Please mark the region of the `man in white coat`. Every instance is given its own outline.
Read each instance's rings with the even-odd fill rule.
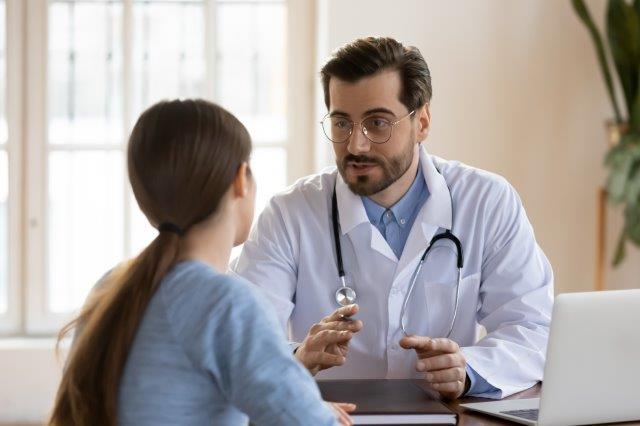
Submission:
[[[327,114],[321,125],[334,149],[337,167],[304,178],[270,200],[231,269],[265,290],[295,346],[295,355],[318,378],[421,378],[447,399],[470,394],[498,399],[528,388],[542,379],[553,298],[553,274],[549,263],[539,246],[516,191],[501,176],[429,155],[422,145],[428,134],[430,123],[431,78],[427,65],[419,51],[389,38],[359,39],[337,50],[321,71]],[[337,249],[332,226],[332,198],[336,192],[338,236],[348,286],[356,292],[356,304],[339,307],[335,293],[342,285],[339,278]],[[420,270],[417,264],[434,237],[448,231],[459,239],[462,251],[461,281],[458,277],[456,244],[446,237],[434,242]],[[482,326],[487,334],[479,339]]]

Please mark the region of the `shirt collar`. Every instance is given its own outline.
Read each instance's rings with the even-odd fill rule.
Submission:
[[[370,222],[374,224],[378,224],[382,220],[382,216],[386,210],[385,208],[379,205],[367,197],[361,197],[363,205],[365,209],[366,214]]]
[[[389,209],[393,213],[393,217],[400,227],[406,226],[409,218],[413,215],[421,200],[424,201],[428,196],[425,180],[420,162],[419,161],[417,173],[408,191]],[[368,197],[361,197],[367,215],[370,222],[375,224],[379,223],[386,209],[373,201]],[[427,191],[427,196],[422,197],[423,191]]]
[[[429,193],[429,197],[415,220],[427,224],[434,225],[440,228],[452,230],[452,197],[447,183],[441,169],[436,168],[437,159],[427,153],[422,146],[420,159],[425,180]]]

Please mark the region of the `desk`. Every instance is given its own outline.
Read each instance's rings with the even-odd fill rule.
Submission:
[[[458,421],[457,425],[462,426],[497,425],[517,425],[515,423],[492,416],[486,415],[460,407],[460,404],[474,402],[485,402],[490,400],[474,397],[467,397],[449,402],[444,402],[447,407],[458,414]],[[541,385],[539,384],[531,388],[506,398],[504,400],[540,397]],[[616,423],[622,425],[640,425],[640,422],[627,422],[625,423]],[[613,425],[613,422],[607,425]]]

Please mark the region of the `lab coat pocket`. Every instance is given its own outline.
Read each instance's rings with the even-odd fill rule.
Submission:
[[[463,336],[470,335],[475,335],[475,321],[478,304],[478,296],[480,280],[480,272],[462,278],[458,290],[457,285],[457,278],[446,282],[430,281],[424,281],[424,294],[426,301],[429,324],[429,335],[435,337],[445,337],[450,329],[455,316],[455,320],[451,336],[459,335]],[[456,292],[458,292],[457,310],[456,314]]]

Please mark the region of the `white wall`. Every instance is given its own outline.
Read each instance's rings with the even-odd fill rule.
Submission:
[[[321,0],[320,7],[324,19],[319,29],[319,57],[326,58],[332,50],[356,38],[371,35],[390,36],[419,48],[431,68],[433,89],[432,110],[432,130],[426,145],[431,153],[499,173],[506,177],[520,193],[539,242],[552,263],[556,277],[556,292],[594,289],[597,188],[606,179],[602,161],[606,148],[604,121],[612,115],[591,42],[585,29],[574,15],[569,1],[498,0],[450,1],[424,0],[400,0],[392,2]],[[636,249],[622,271],[617,271],[618,287],[640,287],[640,256]],[[603,21],[605,1],[588,1],[595,19]]]
[[[68,342],[61,344],[60,359],[54,354],[55,340],[51,339],[0,339],[0,423],[41,423],[49,414],[61,374],[62,367],[68,348]]]

